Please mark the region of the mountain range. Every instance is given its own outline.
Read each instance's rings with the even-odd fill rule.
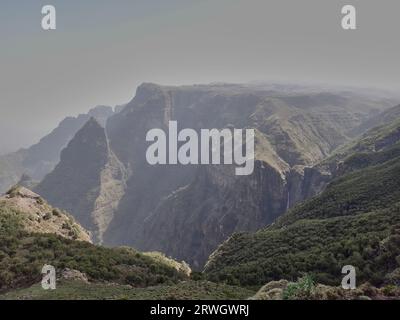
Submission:
[[[66,129],[62,124],[37,145],[0,158],[0,165],[3,187],[18,182],[34,191],[16,185],[0,201],[1,234],[14,247],[12,252],[7,245],[0,248],[4,272],[0,273],[0,289],[26,287],[37,282],[36,269],[47,260],[68,273],[75,273],[84,283],[66,282],[60,297],[73,291],[90,298],[93,287],[106,295],[135,298],[183,296],[217,298],[284,299],[288,298],[347,299],[361,297],[384,298],[400,295],[396,288],[400,283],[399,219],[400,105],[392,98],[363,92],[263,86],[259,84],[241,85],[217,84],[174,87],[145,83],[138,88],[134,99],[116,111],[104,106],[66,122],[74,123]],[[251,176],[236,176],[234,165],[149,165],[146,160],[146,132],[157,127],[167,131],[169,121],[177,121],[179,129],[251,128],[255,130],[255,169]],[[350,294],[339,289],[342,266],[351,264],[357,268],[357,280],[364,286]],[[20,294],[44,297],[35,286]],[[33,262],[21,273],[16,273],[15,265],[22,265],[23,260]],[[98,284],[105,281],[117,284],[112,291]],[[124,284],[145,290],[125,289]],[[27,257],[26,246],[33,248]],[[194,271],[191,275],[186,261]],[[258,293],[251,291],[262,286]]]
[[[145,83],[138,88],[135,97],[118,113],[108,118],[105,129],[92,118],[79,130],[63,151],[58,164],[34,189],[52,204],[71,212],[94,236],[94,241],[108,245],[129,245],[144,251],[161,251],[174,258],[188,262],[195,269],[201,269],[213,251],[235,231],[255,231],[272,222],[295,204],[319,192],[323,186],[324,172],[312,168],[331,155],[333,151],[364,131],[367,123],[395,104],[389,99],[347,92],[325,91],[278,91],[250,85],[228,85],[224,84],[171,87]],[[152,166],[147,163],[145,155],[148,144],[145,140],[146,133],[153,128],[166,129],[170,120],[175,120],[180,128],[204,129],[241,128],[254,128],[256,132],[256,159],[254,175],[246,177],[235,177],[232,165],[210,166]]]

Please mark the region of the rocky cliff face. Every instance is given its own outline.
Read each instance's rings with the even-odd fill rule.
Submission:
[[[221,166],[203,167],[199,169],[193,181],[188,185],[177,190],[167,197],[161,200],[159,204],[149,217],[144,222],[142,232],[137,234],[133,240],[138,246],[148,249],[156,249],[183,260],[189,261],[194,268],[200,268],[210,253],[222,242],[234,232],[249,230],[257,230],[259,226],[268,224],[286,210],[287,204],[287,184],[280,174],[266,162],[256,161],[254,174],[246,177],[237,177],[234,173],[234,168],[227,166]]]
[[[217,85],[169,87],[143,83],[138,89],[134,99],[108,120],[105,133],[98,124],[88,123],[62,153],[60,164],[36,189],[53,203],[73,213],[81,223],[96,235],[96,241],[111,245],[131,245],[145,251],[160,250],[173,257],[185,260],[197,268],[201,268],[208,256],[217,246],[235,231],[253,231],[273,221],[296,203],[322,190],[324,186],[324,179],[330,179],[329,173],[312,168],[331,154],[334,149],[348,141],[353,135],[352,130],[381,109],[383,104],[378,104],[366,97],[345,93],[293,93],[274,91],[257,87],[237,85]],[[168,123],[171,119],[177,121],[179,129],[190,128],[195,130],[217,128],[254,128],[256,133],[256,160],[254,173],[249,176],[236,176],[233,167],[223,165],[215,166],[149,165],[145,159],[146,150],[149,145],[144,138],[150,129],[158,128],[168,131]]]
[[[121,200],[119,208],[104,237],[106,244],[129,244],[144,250],[160,250],[180,259],[184,259],[197,268],[202,266],[211,252],[234,231],[254,230],[272,221],[296,203],[322,190],[325,184],[319,180],[330,179],[328,174],[310,169],[329,155],[337,147],[350,139],[352,130],[380,108],[365,98],[344,94],[286,94],[243,86],[230,85],[174,87],[163,87],[152,84],[145,84],[138,88],[136,97],[120,113],[109,120],[107,127],[110,143],[117,156],[129,170],[126,193]],[[144,158],[147,145],[144,140],[147,131],[153,128],[165,129],[169,120],[176,120],[181,128],[224,128],[228,127],[243,128],[256,128],[256,169],[251,177],[237,177],[230,166],[149,166]]]
[[[99,193],[94,203],[94,207],[91,216],[94,226],[93,230],[94,238],[97,242],[102,243],[104,235],[114,217],[115,213],[118,209],[119,204],[125,192],[126,187],[127,173],[125,168],[112,151],[108,148],[108,157],[107,162],[100,172],[100,188]]]

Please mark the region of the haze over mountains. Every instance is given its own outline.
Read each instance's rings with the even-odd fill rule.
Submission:
[[[263,286],[253,299],[281,299],[287,296],[289,283],[306,274],[319,284],[307,296],[315,299],[400,296],[394,288],[400,283],[399,240],[399,180],[400,106],[395,98],[383,94],[292,86],[252,84],[242,85],[215,84],[174,87],[145,83],[139,87],[133,100],[113,111],[111,107],[98,107],[79,117],[66,119],[51,133],[34,146],[0,158],[0,175],[4,190],[15,183],[32,188],[14,187],[0,199],[0,236],[13,242],[14,252],[6,245],[0,249],[7,258],[1,261],[0,288],[9,289],[31,286],[37,279],[41,263],[52,263],[61,271],[67,266],[80,282],[63,282],[60,297],[73,290],[79,298],[88,294],[85,290],[101,290],[107,298],[118,293],[134,297],[167,297],[171,295],[248,298],[253,293],[248,286]],[[178,129],[253,128],[256,133],[254,174],[247,176],[236,176],[235,165],[149,165],[146,160],[146,133],[155,127],[167,130],[170,119],[178,121]],[[371,283],[381,289],[366,285],[349,294],[338,289],[341,266],[348,264],[355,265],[359,283]],[[13,272],[20,259],[28,259],[28,273]],[[126,248],[107,249],[88,242],[112,247],[129,246],[144,252],[159,251],[163,253],[142,253]],[[167,258],[163,255],[188,262],[191,268],[203,273],[190,276],[188,265]],[[123,288],[127,284],[137,287],[160,286],[155,289],[145,288],[141,291]],[[112,290],[99,286],[98,281],[116,283]],[[33,287],[23,295],[43,295]],[[305,297],[301,290],[291,294],[291,298]]]
[[[382,95],[355,92],[253,84],[247,85],[232,85],[220,84],[171,87],[146,83],[140,86],[134,99],[115,113],[109,108],[103,107],[74,119],[68,119],[36,146],[2,158],[1,162],[3,188],[17,182],[24,172],[40,182],[34,189],[54,206],[67,210],[93,234],[94,241],[108,245],[130,245],[138,249],[147,251],[158,250],[180,260],[185,260],[195,268],[201,269],[211,253],[235,231],[255,231],[272,222],[295,204],[321,191],[330,179],[331,173],[318,167],[319,163],[330,156],[334,150],[379,123],[385,122],[385,112],[396,104],[396,99]],[[147,145],[145,138],[147,131],[154,128],[166,129],[169,120],[177,120],[179,129],[188,128],[254,128],[256,132],[256,161],[254,174],[247,177],[234,176],[234,166],[149,166],[145,158]],[[14,164],[14,171],[3,169],[10,163]]]
[[[105,126],[107,118],[114,113],[112,107],[102,106],[91,109],[87,114],[81,114],[76,117],[67,117],[49,134],[44,137],[36,144],[27,149],[20,149],[19,151],[0,156],[0,193],[4,193],[12,185],[18,182],[23,174],[27,175],[34,180],[39,181],[48,173],[53,170],[54,166],[58,163],[61,151],[88,120],[92,117],[96,118],[98,122]]]

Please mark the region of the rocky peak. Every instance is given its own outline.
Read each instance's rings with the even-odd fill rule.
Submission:
[[[75,136],[61,154],[61,159],[55,170],[46,177],[34,190],[44,195],[51,204],[65,209],[73,214],[84,227],[91,231],[95,242],[102,242],[102,235],[110,222],[124,192],[125,187],[126,173],[122,164],[110,149],[108,143],[105,130],[94,117],[91,117],[83,127]]]
[[[160,94],[162,91],[162,87],[156,84],[152,83],[142,83],[137,89],[135,97],[135,101],[140,102],[141,102],[145,101],[156,94]]]
[[[17,198],[30,199],[37,200],[41,197],[39,195],[30,190],[25,187],[17,185],[10,189],[6,194],[6,198],[10,199],[13,198]]]
[[[64,209],[73,214],[84,226],[90,230],[93,226],[90,215],[94,207],[94,203],[100,192],[101,172],[104,168],[109,158],[109,153],[108,144],[104,128],[92,116],[89,120],[75,136],[61,153],[61,158],[59,163],[54,170],[43,179],[43,181],[33,190],[44,195],[51,204]]]

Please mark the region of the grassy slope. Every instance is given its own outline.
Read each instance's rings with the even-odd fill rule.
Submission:
[[[172,285],[162,285],[144,288],[134,288],[129,286],[100,284],[88,284],[76,281],[65,281],[58,283],[56,290],[44,291],[40,285],[35,285],[29,288],[13,291],[0,296],[0,300],[4,299],[55,300],[61,299],[64,300],[73,300],[77,299],[81,300],[106,299],[131,300],[184,300],[188,299],[201,300],[209,300],[230,299],[234,300],[245,299],[253,295],[254,291],[232,286],[204,281],[192,281],[182,282]]]
[[[54,265],[58,270],[66,268],[75,269],[87,274],[90,280],[97,281],[108,281],[140,287],[165,283],[175,283],[180,280],[186,279],[187,277],[168,264],[128,248],[119,248],[111,249],[93,245],[85,242],[70,240],[51,234],[36,234],[26,232],[22,227],[20,221],[20,214],[14,209],[0,206],[0,290],[28,286],[38,282],[41,278],[41,269],[44,264]]]
[[[348,160],[352,163],[350,172],[333,181],[322,194],[295,207],[274,224],[254,234],[238,234],[231,237],[211,258],[206,268],[206,273],[209,279],[244,285],[264,284],[269,281],[283,278],[293,280],[305,273],[312,273],[318,282],[334,285],[340,285],[342,266],[349,264],[356,265],[358,281],[369,281],[378,285],[388,281],[390,277],[389,273],[400,266],[400,157],[392,149],[363,157],[368,161],[354,162],[354,158]],[[375,159],[384,159],[380,163]]]

